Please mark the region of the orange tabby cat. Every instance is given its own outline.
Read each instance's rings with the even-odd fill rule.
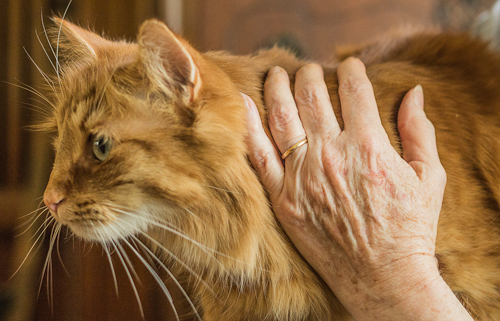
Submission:
[[[163,262],[172,261],[175,273],[187,273],[190,277],[197,310],[203,320],[351,320],[350,316],[294,248],[274,218],[264,191],[245,156],[246,112],[240,92],[248,94],[256,103],[266,124],[266,113],[262,98],[263,80],[270,67],[280,64],[291,76],[306,63],[279,49],[263,51],[251,56],[234,56],[219,52],[199,53],[160,22],[151,19],[141,26],[137,44],[111,41],[59,19],[62,29],[59,46],[66,63],[60,73],[60,91],[56,93],[54,116],[46,125],[57,131],[55,164],[43,199],[58,223],[66,225],[79,237],[122,251],[120,240],[143,241]],[[439,152],[449,178],[439,225],[436,251],[443,277],[477,320],[500,320],[500,231],[499,227],[500,169],[500,56],[488,50],[486,44],[467,35],[430,32],[390,37],[351,53],[364,60],[374,88],[383,123],[395,148],[401,151],[395,122],[398,108],[405,92],[421,83],[426,93],[425,109],[436,129]],[[325,76],[337,118],[342,126],[335,65],[325,68]]]

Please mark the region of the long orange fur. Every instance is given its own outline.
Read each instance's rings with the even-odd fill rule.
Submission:
[[[292,245],[275,219],[264,190],[245,156],[246,110],[239,93],[247,93],[256,103],[267,131],[266,112],[262,97],[263,83],[267,71],[274,65],[283,66],[291,76],[292,90],[295,71],[307,63],[280,49],[262,51],[250,56],[236,56],[219,52],[199,53],[183,40],[170,32],[162,23],[152,20],[142,25],[137,44],[110,41],[67,22],[62,23],[61,51],[66,59],[59,91],[55,96],[56,110],[46,126],[57,130],[55,164],[45,194],[65,197],[54,217],[82,238],[107,244],[103,232],[111,230],[115,240],[134,234],[148,233],[145,240],[163,262],[171,262],[175,273],[189,275],[193,298],[204,320],[351,320],[350,316]],[[405,93],[419,83],[424,87],[426,113],[435,126],[440,157],[449,176],[439,223],[436,252],[443,277],[476,320],[500,320],[500,233],[498,220],[500,193],[499,141],[500,133],[500,56],[487,48],[487,44],[468,35],[430,31],[386,37],[375,43],[347,53],[363,60],[374,89],[383,124],[395,148],[401,153],[396,124],[397,110]],[[336,71],[338,61],[325,65],[325,78],[337,118],[342,126]],[[113,140],[113,147],[107,160],[99,162],[92,153],[92,137],[103,135]],[[182,264],[177,263],[162,247],[172,252]],[[170,225],[177,234],[159,226]]]

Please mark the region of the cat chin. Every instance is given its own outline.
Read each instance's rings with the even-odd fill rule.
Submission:
[[[141,233],[147,229],[147,225],[140,222],[131,222],[128,224],[119,224],[116,222],[100,222],[88,221],[90,222],[76,223],[69,223],[67,225],[75,235],[85,240],[90,242],[107,243],[119,241],[127,238],[132,235],[136,235]]]

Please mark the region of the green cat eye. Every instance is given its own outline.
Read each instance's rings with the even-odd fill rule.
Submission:
[[[101,161],[105,161],[107,158],[110,152],[112,147],[111,140],[103,136],[96,136],[94,137],[93,146],[93,151],[94,155],[97,159]]]

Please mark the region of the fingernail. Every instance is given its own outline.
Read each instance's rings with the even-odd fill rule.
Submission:
[[[282,69],[281,67],[275,66],[270,69],[268,73],[268,77],[272,75],[274,75],[280,73]]]
[[[419,84],[414,88],[413,97],[414,101],[416,105],[423,109],[424,105],[424,99],[422,86]]]
[[[245,106],[249,111],[250,108],[249,103],[247,97],[249,97],[245,94],[240,92],[240,94],[244,102]]]
[[[258,113],[257,108],[255,104],[251,98],[247,95],[242,93],[240,93],[244,101],[245,105],[247,109],[247,113],[249,118],[257,119],[258,117],[260,120],[259,116],[257,116]]]

